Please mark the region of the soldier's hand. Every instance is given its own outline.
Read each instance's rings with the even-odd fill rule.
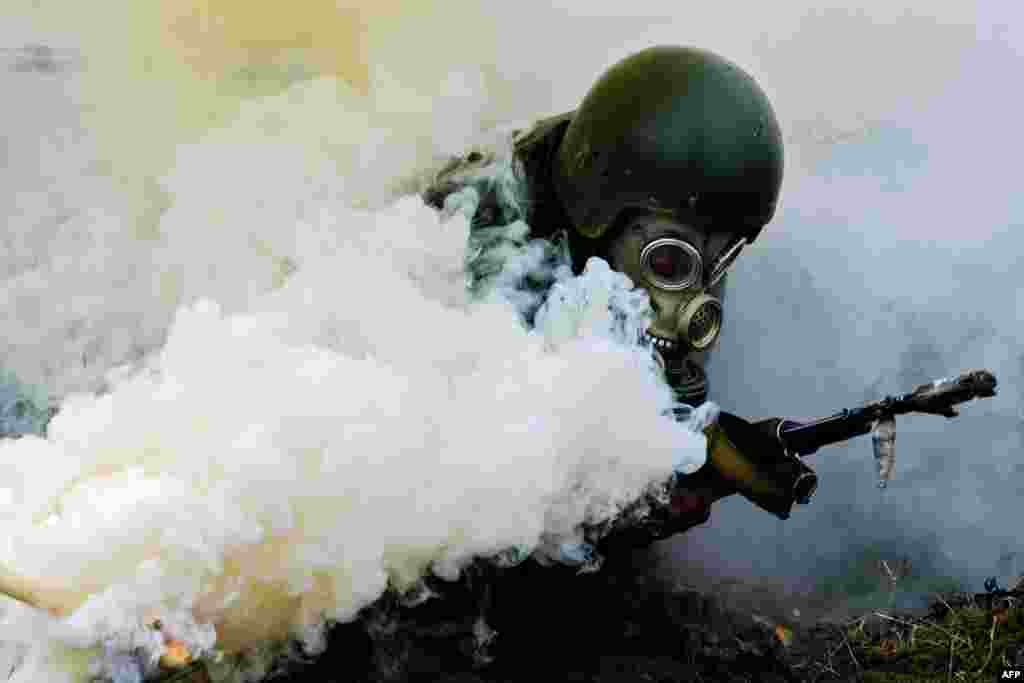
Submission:
[[[783,519],[788,518],[793,504],[808,502],[817,485],[817,476],[799,457],[786,451],[778,440],[775,432],[780,420],[772,419],[754,423],[722,411],[717,422],[706,430],[709,439],[708,460],[700,470],[709,470],[708,478],[723,480],[756,505]]]

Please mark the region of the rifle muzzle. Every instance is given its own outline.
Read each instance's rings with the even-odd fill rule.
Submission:
[[[813,471],[810,471],[799,474],[793,486],[793,496],[796,503],[801,504],[808,504],[816,491],[818,484],[818,477]]]

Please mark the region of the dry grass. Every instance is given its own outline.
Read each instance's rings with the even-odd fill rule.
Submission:
[[[931,614],[927,617],[892,614],[884,611],[875,611],[822,634],[823,645],[816,655],[794,666],[807,681],[854,680],[876,683],[942,681],[948,683],[991,683],[1003,669],[1024,666],[1024,606],[1019,598],[980,599],[969,594],[938,595]]]

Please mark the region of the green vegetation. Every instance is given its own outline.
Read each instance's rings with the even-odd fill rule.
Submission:
[[[889,626],[880,634],[869,636],[864,631],[862,619],[848,627],[846,635],[863,668],[863,681],[872,682],[946,680],[967,683],[993,681],[1000,671],[1013,665],[1018,649],[1024,647],[1024,611],[1018,606],[1007,607],[1004,601],[991,608],[983,608],[964,596],[950,596],[942,600],[948,611],[943,618],[917,619],[883,615]],[[958,607],[950,601],[961,603]]]
[[[830,598],[843,597],[846,604],[852,609],[869,609],[892,605],[896,591],[923,595],[938,593],[962,592],[965,588],[958,579],[924,573],[920,573],[907,561],[896,558],[873,545],[866,545],[844,557],[836,572],[821,579],[818,584],[819,593]]]
[[[992,599],[963,592],[965,588],[955,579],[917,571],[908,559],[881,552],[876,546],[866,545],[851,551],[833,573],[819,580],[819,590],[825,595],[842,599],[850,614],[859,616],[843,628],[821,627],[818,655],[802,663],[803,670],[815,681],[854,680],[870,683],[927,682],[959,683],[992,682],[1003,669],[1024,666],[1024,599]],[[932,609],[926,618],[919,609],[915,614],[902,614],[895,605],[897,596],[901,594],[932,595]]]

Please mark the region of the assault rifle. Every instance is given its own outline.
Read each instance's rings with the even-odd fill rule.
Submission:
[[[788,519],[793,503],[807,504],[817,488],[817,474],[801,459],[824,446],[841,442],[872,432],[879,487],[883,489],[892,477],[895,458],[895,416],[910,413],[936,414],[950,418],[957,416],[955,406],[971,400],[995,395],[996,379],[988,370],[975,370],[958,376],[924,384],[905,394],[888,397],[809,422],[775,418],[752,423],[723,411],[716,424],[705,430],[709,440],[709,461],[697,473],[680,478],[679,485],[710,502],[737,492],[761,508],[783,519]],[[766,441],[779,447],[775,450],[765,448]]]
[[[976,399],[995,396],[996,378],[988,370],[974,370],[955,377],[942,379],[921,385],[909,393],[884,398],[853,409],[848,409],[827,417],[805,423],[788,420],[778,420],[775,426],[775,434],[779,444],[787,451],[803,457],[812,454],[822,447],[872,432],[875,455],[879,470],[879,487],[883,489],[891,478],[894,461],[895,416],[910,413],[932,414],[952,418],[959,414],[953,406]]]

